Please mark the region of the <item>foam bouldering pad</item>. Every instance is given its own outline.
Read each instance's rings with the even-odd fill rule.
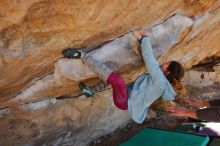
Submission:
[[[208,136],[204,136],[191,134],[180,132],[174,131],[170,131],[158,129],[148,128],[146,128],[140,132],[133,137],[121,144],[120,146],[205,146],[207,145],[209,141],[209,137]]]

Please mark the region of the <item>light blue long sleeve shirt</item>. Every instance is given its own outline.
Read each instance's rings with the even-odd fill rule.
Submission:
[[[177,94],[175,92],[169,81],[168,81],[166,77],[163,73],[160,67],[160,65],[155,58],[153,54],[152,45],[151,45],[149,37],[144,37],[142,40],[141,47],[143,59],[147,68],[148,73],[146,73],[137,78],[134,83],[133,88],[130,94],[129,93],[128,104],[128,109],[131,115],[133,120],[138,123],[142,123],[146,117],[149,106],[156,100],[160,97],[161,97],[165,100],[173,100]]]

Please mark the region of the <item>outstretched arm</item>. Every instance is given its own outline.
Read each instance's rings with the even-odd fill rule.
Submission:
[[[166,111],[170,112],[171,115],[181,117],[189,117],[201,120],[209,121],[220,122],[220,107],[213,107],[201,109],[189,109],[183,108],[177,105],[170,104],[167,108],[166,106]]]
[[[145,30],[141,29],[141,30],[132,32],[135,37],[140,41],[141,45],[141,50],[143,58],[144,61],[147,68],[147,70],[151,76],[154,82],[155,81],[163,81],[164,77],[163,73],[160,68],[160,66],[155,57],[154,56],[150,39],[148,36],[149,33]]]
[[[166,107],[166,111],[168,111],[171,115],[179,117],[189,117],[193,118],[198,119],[198,117],[195,109],[189,109],[183,108],[175,104],[170,104],[170,105]]]
[[[185,103],[186,103],[193,106],[200,107],[210,107],[210,103],[211,102],[207,101],[196,100],[189,97],[184,98],[186,97],[183,98],[183,99]]]

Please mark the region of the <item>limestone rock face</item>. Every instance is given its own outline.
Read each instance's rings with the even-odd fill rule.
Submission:
[[[96,74],[80,60],[62,58],[61,50],[68,47],[81,49],[119,73],[124,77],[127,83],[134,81],[137,77],[146,71],[140,51],[140,47],[137,41],[130,32],[135,29],[143,27],[148,29],[155,56],[161,63],[172,60],[180,61],[187,70],[184,82],[187,85],[205,86],[220,81],[220,71],[219,67],[220,59],[220,0],[169,0],[163,1],[147,0],[125,0],[121,1],[115,0],[110,1],[96,0],[73,1],[69,0],[21,0],[17,1],[3,0],[0,3],[0,106],[0,125],[1,129],[0,136],[0,145],[60,145],[64,144],[75,145],[85,145],[90,141],[98,136],[108,133],[125,124],[131,119],[127,111],[121,111],[114,106],[111,93],[111,88],[107,87],[105,91],[99,93],[93,98],[86,99],[80,92],[77,84],[82,80],[88,85],[93,85],[99,81]],[[67,99],[63,97],[73,97]]]

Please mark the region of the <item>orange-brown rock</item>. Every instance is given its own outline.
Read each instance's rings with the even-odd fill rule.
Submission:
[[[1,129],[0,136],[0,145],[85,145],[96,137],[108,133],[117,128],[126,124],[130,118],[127,111],[120,111],[114,106],[111,96],[111,90],[108,86],[105,91],[100,93],[94,98],[85,99],[80,94],[78,83],[83,80],[87,85],[93,85],[99,81],[95,73],[79,60],[63,59],[61,52],[64,48],[70,47],[82,49],[101,62],[106,63],[109,67],[122,74],[127,82],[134,81],[136,77],[145,72],[146,70],[141,57],[138,44],[133,38],[130,32],[135,29],[142,27],[148,28],[155,55],[160,62],[179,60],[187,70],[184,83],[188,85],[205,86],[220,80],[219,60],[220,56],[220,0],[169,0],[163,1],[147,0],[114,0],[110,1],[104,0],[85,0],[81,1],[65,0],[19,0],[15,1],[3,0],[0,3],[0,125]],[[62,96],[63,100],[55,99]],[[64,97],[73,97],[65,100]]]
[[[176,13],[197,17],[209,10],[215,9],[219,4],[217,0],[203,1],[205,0],[193,1],[179,1],[171,0],[164,2],[151,0],[147,1],[140,0],[132,1],[96,1],[79,1],[77,2],[69,0],[65,1],[59,0],[39,1],[35,0],[29,1],[18,1],[12,2],[3,0],[1,6],[1,22],[0,34],[1,62],[0,91],[0,96],[7,99],[12,97],[19,93],[24,88],[31,84],[35,80],[50,73],[54,70],[54,63],[61,56],[60,53],[63,48],[70,47],[83,47],[92,48],[105,42],[106,41],[111,40],[128,32],[136,28],[145,26],[149,27],[161,22]]]

